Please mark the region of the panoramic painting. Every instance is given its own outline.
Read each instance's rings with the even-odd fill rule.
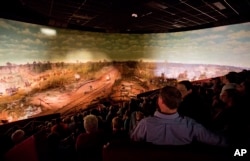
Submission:
[[[0,19],[0,120],[11,122],[44,115],[56,113],[69,114],[81,109],[86,109],[105,100],[111,100],[114,102],[122,102],[127,101],[141,93],[157,89],[162,87],[168,84],[172,85],[181,80],[197,81],[222,76],[231,71],[239,72],[250,67],[250,23],[246,23],[234,25],[191,31],[171,33],[143,34],[126,34],[104,33],[89,32],[74,30],[69,30],[31,24],[8,20]]]

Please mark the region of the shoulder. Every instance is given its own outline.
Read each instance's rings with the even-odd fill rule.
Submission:
[[[145,126],[157,124],[161,122],[161,119],[159,118],[153,117],[155,116],[149,116],[151,117],[142,118],[144,119],[140,120],[138,124],[136,125],[141,127]]]
[[[88,134],[86,133],[82,133],[77,136],[77,140],[83,140],[83,139],[88,137]]]
[[[141,122],[138,123],[145,124],[156,120],[156,117],[152,116],[148,116],[150,117],[146,117],[139,121]]]
[[[180,117],[179,121],[183,124],[185,124],[189,127],[200,127],[201,126],[202,128],[202,125],[192,118],[191,118],[187,116],[180,116]]]

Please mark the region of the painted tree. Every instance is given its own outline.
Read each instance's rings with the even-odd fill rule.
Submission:
[[[6,65],[10,72],[11,73],[12,73],[11,69],[12,67],[12,63],[8,62],[7,61]]]

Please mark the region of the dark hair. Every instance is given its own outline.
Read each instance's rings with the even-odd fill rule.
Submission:
[[[112,124],[113,128],[115,128],[121,130],[123,127],[123,121],[121,120],[122,119],[117,116],[112,119]]]
[[[229,72],[229,73],[225,75],[226,79],[231,83],[239,83],[239,77],[237,73],[232,71],[233,72]]]
[[[57,123],[55,124],[60,124],[62,121],[60,117],[56,118],[55,122]]]
[[[249,96],[250,96],[250,80],[246,80],[242,82],[245,88],[245,94]]]
[[[233,98],[234,97],[238,95],[236,94],[238,94],[236,89],[227,89],[223,91],[226,92],[228,97],[232,98],[231,97]]]
[[[178,84],[181,84],[185,86],[187,90],[193,89],[193,86],[191,82],[187,80],[183,80],[183,81],[178,82]]]
[[[234,105],[238,105],[236,104],[240,103],[240,98],[239,94],[236,89],[227,89],[223,91],[226,92],[227,96],[227,97],[232,99]]]
[[[177,109],[182,100],[182,97],[180,91],[176,88],[172,86],[166,86],[160,90],[159,96],[161,96],[164,104],[168,106],[171,109]]]
[[[98,109],[94,108],[95,109],[91,109],[90,114],[92,114],[96,116],[99,116],[100,115],[100,111],[99,113]]]

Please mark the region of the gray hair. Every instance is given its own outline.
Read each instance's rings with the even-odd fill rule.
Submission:
[[[91,114],[84,117],[84,127],[87,133],[91,133],[97,131],[98,129],[98,120],[96,116]]]
[[[20,142],[24,139],[25,133],[23,130],[20,129],[16,130],[16,131],[12,133],[11,138],[12,141],[16,144]]]

